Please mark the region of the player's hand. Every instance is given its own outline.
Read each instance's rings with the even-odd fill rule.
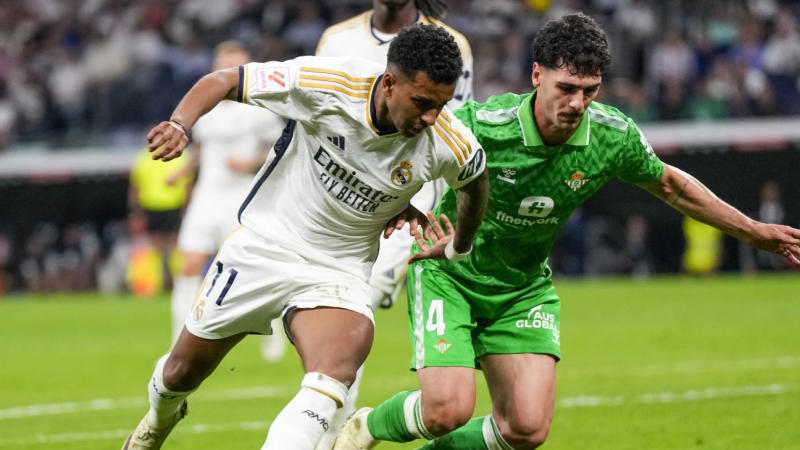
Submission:
[[[401,230],[408,223],[412,234],[413,236],[413,230],[417,230],[421,225],[423,228],[423,234],[427,235],[431,231],[431,226],[426,215],[410,204],[407,208],[390,220],[387,224],[384,230],[383,237],[387,238],[392,235],[395,230]]]
[[[411,233],[422,250],[422,252],[412,255],[408,262],[409,264],[424,259],[447,259],[445,253],[445,248],[455,235],[455,229],[450,220],[444,213],[440,215],[441,220],[447,230],[443,229],[441,225],[432,212],[428,212],[427,217],[430,224],[430,230],[426,233],[420,234],[418,229],[412,227]],[[428,245],[427,239],[431,240],[434,245]]]
[[[783,256],[794,265],[800,266],[800,230],[788,226],[772,224],[759,223],[748,240],[749,244],[756,248]]]
[[[147,134],[148,146],[148,150],[153,153],[152,159],[167,161],[174,159],[180,156],[183,150],[189,143],[189,139],[186,133],[180,126],[168,121],[164,121],[156,126]]]

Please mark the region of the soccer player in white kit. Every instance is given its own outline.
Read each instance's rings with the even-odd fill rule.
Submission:
[[[459,48],[464,65],[453,97],[447,105],[453,111],[472,98],[473,59],[470,45],[464,35],[438,20],[445,14],[447,4],[440,0],[373,0],[373,9],[360,14],[327,28],[321,37],[316,50],[316,56],[347,57],[361,57],[385,66],[390,42],[402,28],[417,23],[435,24],[447,30],[454,38]],[[405,284],[408,258],[413,239],[407,232],[399,232],[381,240],[379,254],[373,266],[369,282],[372,289],[372,308],[392,306]],[[327,449],[336,437],[338,431],[350,414],[354,412],[363,370],[361,368],[355,381],[350,387],[350,394],[343,408],[338,411],[329,429],[320,442],[319,449]],[[441,178],[424,184],[410,202],[421,211],[433,210],[447,185]]]
[[[158,124],[147,136],[155,159],[171,160],[179,156],[188,142],[187,132],[202,115],[226,98],[267,108],[290,120],[259,173],[239,210],[240,227],[225,241],[210,268],[185,328],[170,353],[159,360],[148,386],[150,409],[122,448],[159,448],[177,422],[186,414],[186,398],[213,371],[226,353],[248,333],[268,334],[272,318],[282,316],[306,371],[299,391],[273,421],[263,448],[312,450],[348,394],[348,389],[371,347],[374,328],[368,279],[382,229],[385,235],[409,222],[413,230],[422,225],[425,234],[442,234],[439,222],[410,205],[410,199],[425,182],[442,176],[458,194],[457,230],[445,216],[440,219],[450,232],[447,238],[412,259],[436,258],[463,259],[471,248],[472,239],[486,209],[488,189],[484,152],[470,131],[444,107],[453,94],[462,66],[459,50],[452,36],[438,26],[416,25],[401,31],[391,44],[386,69],[361,59],[302,57],[290,61],[250,64],[235,70],[217,71],[202,78],[185,96],[168,121]]]
[[[444,16],[447,6],[443,0],[373,0],[373,9],[331,26],[323,32],[316,50],[316,56],[345,57],[361,57],[385,66],[389,44],[401,28],[416,23],[434,24],[442,27],[453,36],[460,50],[463,62],[463,71],[457,82],[454,96],[447,105],[451,110],[457,109],[467,101],[473,99],[473,60],[471,48],[466,38],[461,33],[438,20]],[[405,284],[408,257],[413,239],[408,233],[394,233],[388,239],[382,240],[378,257],[374,264],[370,279],[373,307],[390,307]],[[412,204],[421,211],[433,210],[447,185],[442,178],[425,184],[412,200]]]
[[[238,207],[246,196],[255,172],[264,162],[269,146],[277,140],[284,125],[280,117],[262,108],[256,108],[232,101],[225,100],[199,119],[193,128],[192,157],[193,164],[186,166],[193,171],[199,167],[199,173],[178,235],[178,248],[182,257],[181,273],[175,277],[171,301],[173,342],[177,339],[184,325],[185,320],[202,282],[203,270],[210,257],[215,254],[227,235],[238,225],[237,216]],[[251,61],[249,52],[237,41],[225,41],[216,47],[213,71],[239,66]]]

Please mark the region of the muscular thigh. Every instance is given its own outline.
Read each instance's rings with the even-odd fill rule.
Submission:
[[[488,385],[492,400],[494,412],[502,418],[508,419],[533,417],[548,418],[552,417],[555,397],[555,375],[556,361],[553,356],[541,354],[489,354],[481,357],[480,362]]]

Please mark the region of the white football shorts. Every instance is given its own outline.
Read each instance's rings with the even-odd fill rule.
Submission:
[[[374,317],[370,302],[370,287],[365,280],[333,266],[315,264],[297,253],[283,247],[244,227],[238,227],[224,242],[205,277],[201,290],[193,305],[185,324],[188,330],[196,336],[208,339],[219,339],[241,333],[271,334],[270,321],[292,308],[307,309],[324,306],[351,310],[366,315],[374,324]]]

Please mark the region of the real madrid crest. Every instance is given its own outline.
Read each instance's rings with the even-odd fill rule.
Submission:
[[[407,185],[412,179],[412,174],[411,169],[413,168],[413,164],[409,160],[404,160],[400,162],[400,166],[394,169],[391,174],[391,180],[393,184],[399,187]]]
[[[579,189],[583,186],[589,181],[582,172],[576,171],[569,180],[565,180],[566,185],[572,190],[576,192]]]

